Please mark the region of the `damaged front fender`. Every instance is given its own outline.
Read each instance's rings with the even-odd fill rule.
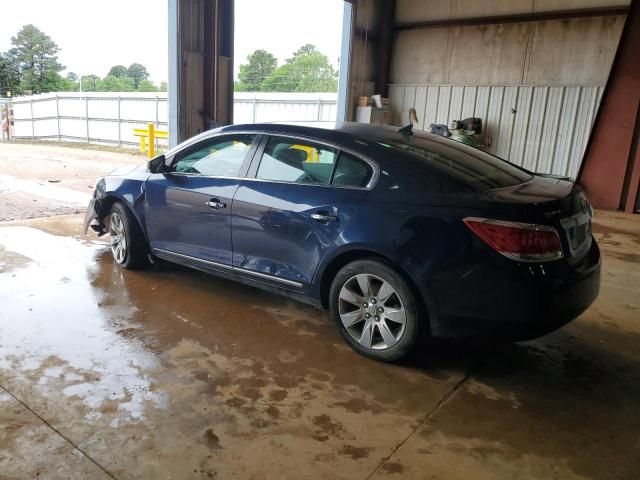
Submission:
[[[90,200],[90,201],[85,214],[83,233],[86,235],[90,226],[99,236],[103,236],[106,232],[104,224],[100,221],[96,207],[96,199],[94,198]],[[95,219],[97,223],[92,223]]]
[[[96,184],[93,197],[90,201],[85,214],[84,225],[85,235],[91,227],[100,237],[108,232],[105,221],[114,202],[119,201],[125,204],[132,212],[142,227],[144,214],[143,202],[145,186],[149,174],[144,168],[140,167],[127,172],[126,176],[116,175],[110,175],[99,180]]]

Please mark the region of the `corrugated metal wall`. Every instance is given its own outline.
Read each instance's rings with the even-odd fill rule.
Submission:
[[[486,150],[532,171],[565,175],[576,177],[603,89],[601,86],[512,86],[391,85],[389,91],[393,113],[393,124],[407,125],[409,108],[416,108],[419,124],[415,127],[427,131],[432,123],[450,124],[451,121],[476,116],[483,120],[482,142]]]

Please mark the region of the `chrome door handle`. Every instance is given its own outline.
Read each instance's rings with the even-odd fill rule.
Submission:
[[[335,216],[322,213],[313,213],[315,214],[311,214],[311,218],[319,222],[325,222],[336,221],[339,219]]]
[[[222,209],[227,207],[226,203],[221,202],[217,199],[212,199],[209,201],[205,202],[205,206],[206,205],[213,209]]]

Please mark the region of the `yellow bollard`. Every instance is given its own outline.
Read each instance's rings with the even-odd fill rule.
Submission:
[[[153,123],[149,123],[148,126],[148,156],[150,159],[154,157],[155,157],[155,127]]]

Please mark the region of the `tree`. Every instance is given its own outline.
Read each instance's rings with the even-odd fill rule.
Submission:
[[[81,81],[81,90],[85,92],[94,91],[99,91],[100,83],[100,78],[94,74],[90,75],[82,76]]]
[[[145,79],[141,81],[140,82],[138,86],[137,91],[144,92],[158,92],[158,88],[150,81]]]
[[[29,24],[23,27],[11,40],[14,46],[9,53],[15,60],[20,72],[20,90],[38,93],[54,90],[61,78],[58,72],[62,70],[63,66],[59,64],[57,54],[60,50],[56,43],[47,35],[33,25]]]
[[[15,60],[11,55],[0,53],[0,96],[6,96],[8,92],[15,93],[19,91],[20,77],[20,72]]]
[[[293,54],[293,58],[297,57],[301,55],[307,55],[312,54],[316,52],[316,48],[314,45],[310,44],[306,44],[302,46]],[[292,59],[288,59],[288,61],[294,60]]]
[[[261,90],[262,82],[274,72],[277,66],[277,60],[275,56],[264,50],[259,49],[255,51],[247,57],[248,64],[240,65],[238,77],[239,81],[235,84],[235,89],[239,91],[257,91]]]
[[[106,75],[108,76],[112,76],[118,78],[122,78],[127,76],[128,75],[128,71],[126,67],[122,65],[115,65],[110,69],[108,74]]]
[[[66,76],[66,79],[73,82],[77,82],[78,80],[78,76],[76,73],[72,72],[68,72]]]
[[[303,46],[295,52],[293,57],[287,60],[285,64],[277,68],[262,84],[262,90],[290,92],[336,92],[338,87],[338,74],[330,64],[327,57],[316,49],[313,45],[308,44]]]
[[[122,79],[117,77],[113,75],[107,75],[100,83],[100,91],[105,91],[116,92],[123,91],[123,84]]]
[[[63,92],[64,91],[75,91],[78,89],[78,85],[77,81],[74,81],[69,78],[69,74],[65,77],[60,77],[55,89],[57,91]]]
[[[142,65],[138,63],[132,63],[127,70],[127,76],[133,80],[133,84],[135,89],[137,89],[141,81],[149,78],[149,74],[146,68]]]
[[[128,77],[124,77],[117,80],[119,80],[120,90],[118,91],[126,92],[135,91],[135,88],[132,79]]]
[[[160,84],[159,91],[162,92],[167,92],[168,90],[168,84],[166,81],[162,81]]]

